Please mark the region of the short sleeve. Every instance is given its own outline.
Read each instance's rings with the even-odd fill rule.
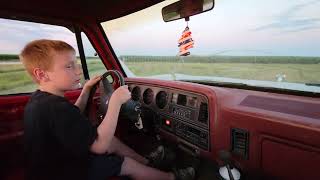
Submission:
[[[79,109],[74,105],[67,102],[61,102],[56,104],[52,109],[54,112],[54,117],[51,118],[51,129],[53,134],[65,149],[75,155],[82,156],[86,155],[90,151],[90,147],[93,143],[97,136],[97,130],[86,117],[82,115]]]

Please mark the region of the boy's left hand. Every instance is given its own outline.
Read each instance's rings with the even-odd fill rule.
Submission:
[[[95,76],[95,77],[91,79],[86,81],[83,87],[83,91],[84,90],[90,91],[93,86],[99,81],[101,80],[101,76]]]

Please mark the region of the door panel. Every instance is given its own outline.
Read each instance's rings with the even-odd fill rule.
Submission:
[[[30,98],[31,94],[18,94],[16,95],[0,96],[0,159],[0,179],[12,180],[15,179],[23,179],[24,175],[23,154],[23,118],[24,108]],[[73,90],[75,91],[70,91],[65,94],[65,96],[72,104],[76,101],[82,90]]]

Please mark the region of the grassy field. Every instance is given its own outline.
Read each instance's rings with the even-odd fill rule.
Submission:
[[[138,76],[146,76],[173,73],[171,72],[195,75],[227,77],[245,79],[276,81],[276,75],[281,73],[286,75],[286,82],[309,83],[320,83],[320,63],[314,64],[276,64],[246,63],[185,63],[155,62],[126,62],[126,64],[132,72]],[[16,63],[0,63],[0,94],[8,94],[33,91],[36,87],[29,76],[25,71],[22,64]],[[98,75],[104,73],[105,69],[100,60],[88,60],[88,68],[91,76]]]
[[[181,63],[177,64],[171,63],[126,63],[130,70],[134,72],[135,74],[143,76],[147,76],[168,73],[172,72],[179,73],[194,75],[229,77],[233,78],[246,79],[259,80],[276,81],[276,75],[280,73],[286,75],[286,82],[309,83],[320,83],[320,64],[260,64],[238,63]]]

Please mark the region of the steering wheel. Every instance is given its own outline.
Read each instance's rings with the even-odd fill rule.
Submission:
[[[115,91],[117,87],[125,85],[124,79],[122,75],[118,71],[114,70],[109,70],[103,74],[101,80],[95,85],[91,89],[87,104],[85,111],[85,113],[89,119],[93,122],[97,124],[101,123],[101,122],[106,114],[111,96],[114,91]],[[119,117],[123,118],[127,118],[135,123],[137,122],[141,112],[141,104],[138,102],[131,99],[124,103],[121,107]],[[100,102],[99,106],[97,110],[97,114],[98,116],[94,119],[90,119],[91,117],[95,117],[95,116],[91,114],[91,110],[94,105],[94,95],[96,94],[97,88],[97,86],[100,94]],[[109,80],[110,75],[113,78]]]

